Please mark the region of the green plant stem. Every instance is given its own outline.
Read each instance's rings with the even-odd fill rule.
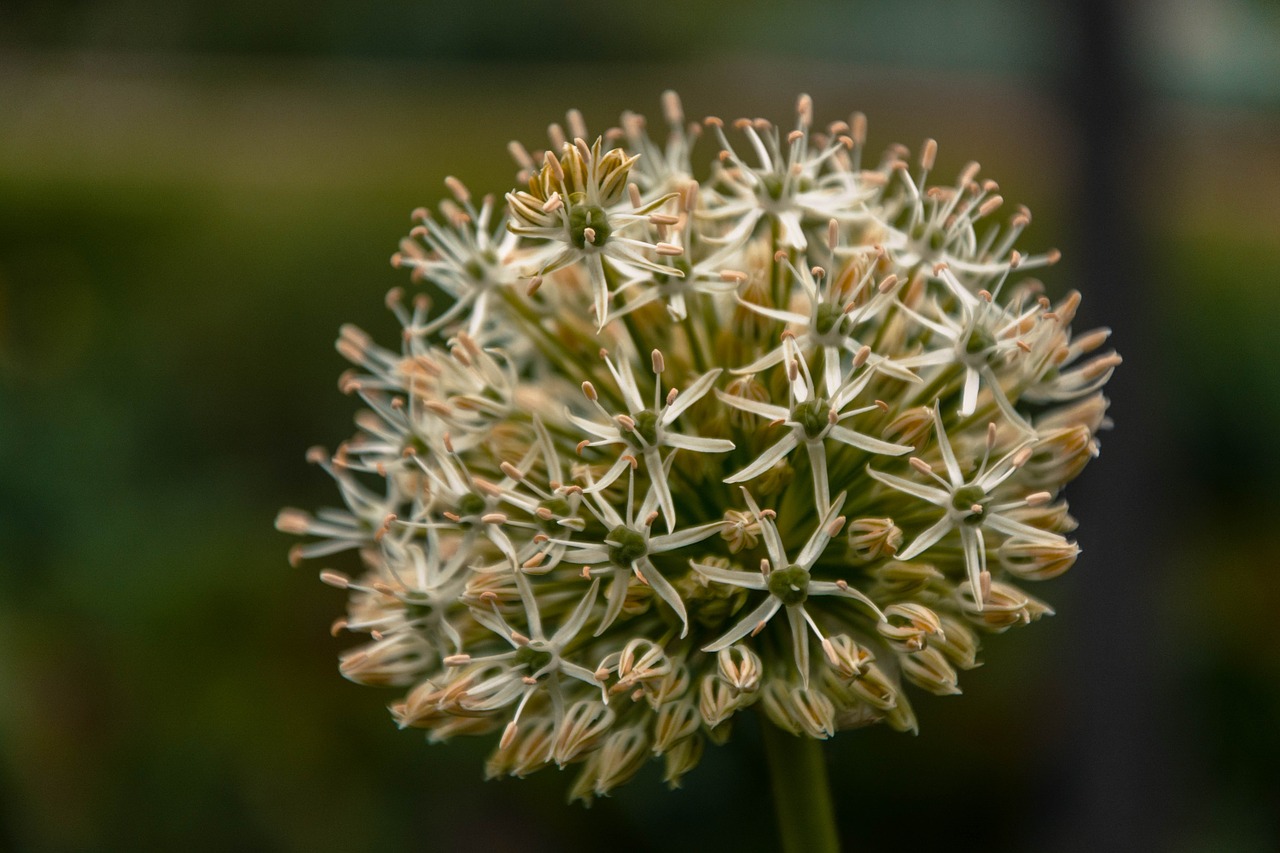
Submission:
[[[821,742],[813,738],[793,736],[761,716],[761,726],[766,754],[771,776],[773,795],[783,850],[787,853],[840,853],[827,775],[821,751]]]

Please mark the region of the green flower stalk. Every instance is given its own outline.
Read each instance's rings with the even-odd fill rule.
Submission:
[[[569,796],[588,801],[621,785],[655,757],[672,787],[697,765],[707,745],[725,743],[739,713],[754,708],[765,717],[771,758],[819,756],[812,749],[790,750],[777,737],[821,738],[879,721],[906,732],[917,728],[907,684],[940,695],[959,693],[959,672],[977,665],[981,635],[1028,623],[1051,611],[1021,585],[1061,575],[1078,555],[1062,489],[1098,451],[1097,432],[1107,425],[1102,389],[1120,358],[1102,350],[1108,330],[1072,335],[1077,294],[1053,304],[1024,272],[1055,263],[1058,252],[1025,255],[1013,246],[1031,220],[1024,207],[1001,221],[999,188],[969,164],[953,182],[929,184],[937,145],[929,139],[915,160],[899,144],[866,161],[863,116],[817,128],[806,96],[789,131],[758,120],[687,122],[675,94],[666,94],[666,141],[654,141],[637,114],[592,139],[576,111],[539,156],[512,143],[524,188],[478,201],[453,177],[437,216],[424,210],[393,260],[420,289],[387,297],[404,333],[390,348],[347,326],[337,348],[353,365],[339,386],[361,402],[356,434],[333,451],[310,454],[337,482],[342,507],[280,513],[278,528],[307,538],[290,555],[295,564],[355,550],[364,569],[352,576],[324,567],[320,579],[349,593],[347,615],[334,626],[366,639],[341,657],[340,671],[353,682],[401,689],[393,719],[440,742],[462,734],[494,738],[486,774],[523,776],[549,766],[577,768]],[[779,769],[786,814],[827,816],[793,787],[814,774]],[[707,172],[695,168],[690,156],[704,127],[720,146]]]

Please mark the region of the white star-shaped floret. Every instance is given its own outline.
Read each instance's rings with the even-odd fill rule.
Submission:
[[[990,585],[984,531],[988,530],[1040,544],[1062,545],[1067,541],[1059,534],[1033,527],[1009,517],[1010,510],[1046,503],[1052,498],[1049,492],[1032,493],[1019,500],[993,502],[993,493],[1023,465],[1031,454],[1030,441],[1024,441],[992,464],[991,457],[996,435],[995,424],[989,426],[985,454],[977,469],[967,479],[961,470],[943,426],[939,408],[935,405],[933,412],[934,425],[947,477],[941,477],[923,459],[910,459],[912,467],[936,481],[936,486],[923,484],[867,468],[869,475],[885,485],[928,502],[944,510],[944,514],[937,522],[917,536],[909,546],[895,556],[900,560],[910,560],[924,552],[953,530],[959,531],[967,574],[974,600],[980,610]]]
[[[1043,309],[1039,304],[1021,313],[1014,313],[998,304],[995,297],[1006,278],[1002,277],[994,295],[983,290],[977,295],[970,293],[945,266],[941,264],[934,270],[959,305],[960,317],[953,317],[934,303],[935,319],[931,319],[899,302],[898,307],[947,343],[945,347],[900,361],[913,367],[958,364],[964,369],[964,380],[958,414],[965,418],[975,412],[980,388],[985,383],[999,409],[1012,423],[1029,436],[1035,436],[1035,430],[1022,414],[1017,411],[996,374],[995,367],[1011,359],[1025,356],[1031,345],[1017,336]]]
[[[628,156],[619,149],[603,150],[600,138],[590,147],[579,138],[563,146],[563,162],[551,151],[545,153],[543,169],[531,180],[531,190],[507,193],[511,219],[510,230],[520,236],[549,241],[562,247],[536,270],[538,277],[583,260],[590,278],[597,323],[602,330],[608,319],[610,292],[603,264],[607,260],[665,275],[682,275],[679,271],[656,263],[647,255],[679,255],[683,248],[662,242],[655,243],[624,235],[628,231],[648,226],[651,216],[675,197],[672,193],[644,203],[637,188],[630,193],[633,209],[626,213],[618,207],[627,187],[628,174],[638,155]]]
[[[466,331],[477,338],[487,333],[486,322],[495,293],[515,282],[518,277],[507,261],[519,245],[519,235],[509,230],[503,215],[493,227],[494,198],[486,195],[477,211],[470,193],[460,181],[451,177],[445,181],[457,203],[443,202],[440,206],[445,223],[436,222],[425,208],[414,212],[420,223],[401,244],[401,250],[392,259],[396,266],[413,270],[415,276],[428,280],[448,293],[455,300],[445,311],[422,326],[425,333],[432,334],[470,311]]]
[[[673,530],[676,520],[675,505],[664,463],[679,449],[702,453],[722,453],[734,450],[734,444],[729,440],[698,437],[676,432],[672,428],[676,420],[710,391],[722,371],[718,368],[705,373],[682,393],[673,387],[663,397],[661,377],[666,365],[661,352],[655,349],[650,355],[655,378],[652,406],[647,408],[627,358],[623,358],[617,365],[606,353],[602,355],[618,387],[627,410],[626,414],[612,414],[600,403],[597,391],[590,382],[583,382],[583,391],[588,400],[603,418],[603,423],[567,413],[568,420],[593,438],[583,440],[578,448],[621,445],[624,451],[606,473],[588,488],[587,492],[598,492],[612,485],[632,463],[627,458],[642,460],[651,481],[668,530]],[[663,457],[661,448],[669,448],[672,452]]]
[[[630,475],[625,517],[595,492],[585,504],[608,531],[600,542],[548,539],[548,543],[567,545],[562,561],[584,565],[584,574],[596,577],[609,574],[612,579],[607,595],[608,604],[595,636],[601,635],[619,615],[625,602],[629,580],[632,575],[651,588],[681,618],[683,638],[688,632],[688,616],[683,602],[672,584],[657,568],[651,560],[652,555],[671,552],[706,539],[723,528],[723,521],[715,521],[659,536],[651,535],[652,526],[659,514],[656,489],[651,487],[643,502],[636,509],[634,497],[634,457],[627,457],[633,465]]]
[[[830,642],[806,608],[809,598],[818,595],[841,597],[858,601],[870,608],[879,621],[884,621],[884,615],[870,598],[844,581],[819,581],[811,579],[811,571],[831,540],[844,527],[845,517],[838,514],[846,496],[842,492],[826,511],[794,562],[788,559],[771,510],[762,511],[744,487],[743,492],[750,510],[758,521],[769,556],[761,561],[760,573],[737,571],[690,561],[693,568],[712,581],[752,590],[767,591],[769,596],[720,638],[702,649],[711,654],[726,648],[750,634],[758,634],[781,609],[786,608],[797,670],[807,688],[809,676],[809,630],[815,634],[833,665],[838,663]]]
[[[758,305],[739,297],[738,302],[746,309],[788,325],[798,347],[803,350],[820,349],[823,359],[823,374],[827,395],[834,395],[845,373],[842,362],[846,354],[855,357],[864,346],[854,335],[855,329],[873,319],[894,304],[894,297],[901,284],[896,275],[886,276],[860,306],[856,300],[869,288],[876,266],[871,264],[853,290],[840,302],[842,285],[836,276],[828,276],[822,267],[793,266],[784,253],[779,252],[775,260],[785,264],[801,287],[809,303],[809,314]],[[920,378],[898,362],[870,352],[865,358],[871,366],[883,374],[909,382],[919,382]],[[757,360],[732,372],[739,374],[755,373],[784,362],[787,348],[781,344]]]
[[[783,437],[746,467],[724,479],[727,484],[745,482],[765,472],[802,443],[805,447],[811,466],[816,507],[827,507],[830,501],[825,442],[827,438],[870,453],[897,456],[911,451],[913,447],[882,441],[840,424],[847,419],[880,407],[875,404],[845,411],[845,407],[857,397],[875,374],[865,363],[870,350],[864,347],[855,358],[853,367],[830,398],[817,395],[807,364],[800,356],[792,338],[787,337],[784,342],[792,403],[790,408],[734,396],[717,390],[718,398],[729,406],[763,417],[788,428]]]
[[[515,737],[520,717],[530,699],[540,688],[545,687],[551,701],[556,724],[564,718],[564,692],[561,675],[601,690],[602,686],[593,671],[564,657],[565,650],[585,626],[597,598],[599,581],[594,580],[586,594],[549,638],[544,631],[536,597],[526,577],[517,571],[516,581],[526,617],[528,636],[516,630],[503,617],[493,602],[490,609],[473,608],[472,613],[477,622],[501,637],[512,646],[512,651],[479,657],[462,654],[445,658],[448,666],[470,666],[479,664],[482,671],[495,664],[502,668],[499,672],[467,688],[459,704],[469,711],[481,713],[497,710],[518,700],[517,708],[502,737],[502,744],[506,746]]]

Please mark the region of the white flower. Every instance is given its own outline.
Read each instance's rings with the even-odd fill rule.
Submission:
[[[834,596],[856,600],[869,608],[880,621],[884,616],[872,600],[843,580],[831,581],[812,580],[812,570],[830,542],[843,528],[845,517],[838,514],[846,496],[842,493],[826,511],[793,563],[788,559],[771,510],[762,512],[745,487],[743,492],[749,508],[759,523],[769,556],[762,560],[759,574],[731,570],[691,561],[693,568],[711,580],[737,587],[768,592],[768,597],[721,637],[702,649],[707,652],[719,652],[751,634],[758,634],[781,608],[786,607],[796,668],[806,688],[809,681],[809,629],[813,632],[826,650],[829,645],[827,638],[805,606],[811,596]]]
[[[824,170],[838,161],[837,155],[852,148],[854,140],[839,134],[815,152],[811,146],[812,102],[802,95],[797,106],[797,127],[786,136],[785,152],[779,129],[766,121],[742,119],[734,123],[747,137],[755,157],[754,165],[740,157],[723,132],[723,122],[715,117],[704,121],[713,129],[722,147],[722,161],[731,168],[721,171],[718,186],[723,186],[730,198],[705,215],[708,219],[732,221],[732,229],[726,239],[731,242],[751,236],[760,220],[767,216],[779,226],[782,246],[803,250],[808,246],[802,223],[807,215],[825,221],[833,216],[848,219],[863,219],[862,203],[878,193],[878,187],[862,187],[856,177],[847,172],[825,179]]]
[[[513,651],[479,657],[462,654],[446,660],[447,665],[484,667],[497,663],[504,665],[497,674],[468,688],[458,703],[467,710],[480,712],[498,709],[518,700],[518,705],[502,736],[502,741],[507,744],[516,735],[520,716],[530,699],[541,688],[545,688],[551,700],[557,725],[564,717],[564,688],[561,675],[595,687],[599,685],[594,673],[564,657],[565,649],[577,636],[585,625],[597,596],[599,581],[595,580],[573,611],[549,638],[545,634],[536,599],[526,579],[517,574],[517,581],[525,611],[528,635],[521,633],[508,624],[496,607],[487,612],[482,609],[472,611],[475,619],[511,645]]]
[[[970,589],[977,608],[981,610],[990,586],[984,530],[989,530],[1011,537],[1018,537],[1032,543],[1056,545],[1066,544],[1063,536],[1025,524],[1008,516],[1011,510],[1043,504],[1052,498],[1049,492],[1036,492],[1018,500],[995,502],[992,494],[1019,469],[1030,455],[1029,442],[1020,443],[993,464],[990,458],[995,439],[994,424],[989,430],[986,451],[978,468],[967,478],[961,470],[943,425],[939,409],[935,406],[933,414],[939,448],[948,478],[942,478],[926,463],[918,458],[911,459],[913,467],[936,482],[937,486],[926,485],[868,468],[868,473],[879,482],[943,509],[944,515],[897,555],[898,560],[910,560],[926,551],[953,530],[959,531]]]
[[[607,595],[608,603],[596,635],[604,634],[622,610],[631,576],[650,587],[678,616],[682,624],[681,637],[685,636],[689,629],[687,610],[677,591],[652,561],[653,556],[681,549],[707,538],[722,528],[721,522],[717,521],[658,536],[651,535],[652,525],[658,516],[656,487],[651,489],[637,509],[634,500],[634,468],[632,468],[624,516],[596,494],[586,504],[608,531],[600,542],[548,539],[550,543],[568,545],[563,557],[566,562],[590,566],[583,573],[594,576],[609,575],[612,579]]]
[[[867,265],[867,270],[849,293],[842,294],[840,281],[820,267],[798,269],[780,252],[777,260],[785,265],[809,302],[809,314],[767,307],[739,298],[739,304],[753,312],[788,324],[795,337],[795,346],[805,351],[815,349],[821,352],[823,359],[823,375],[827,395],[835,395],[846,373],[843,364],[844,356],[857,357],[865,345],[852,335],[856,328],[872,321],[894,303],[894,296],[902,284],[893,273],[885,277],[861,304],[856,301],[868,288],[875,271],[874,263]],[[920,382],[919,377],[897,362],[871,352],[868,346],[866,362],[881,373],[909,382]],[[785,341],[757,360],[733,371],[737,374],[756,373],[783,362],[786,358],[787,348]]]
[[[415,275],[436,284],[453,297],[453,305],[421,328],[423,333],[430,334],[467,315],[467,332],[473,337],[488,338],[489,304],[496,292],[513,284],[519,278],[507,263],[519,244],[519,236],[508,230],[505,216],[493,224],[494,198],[486,195],[477,211],[469,191],[460,181],[450,176],[445,182],[458,204],[444,202],[439,206],[446,223],[437,223],[424,208],[415,212],[421,222],[401,244],[401,251],[392,258],[394,265],[413,270]]]
[[[598,492],[612,485],[636,459],[643,460],[669,531],[675,526],[676,512],[669,482],[665,474],[664,462],[680,449],[702,453],[723,453],[734,449],[734,443],[723,439],[702,438],[674,432],[671,428],[677,418],[708,393],[722,370],[716,369],[702,375],[683,393],[672,387],[664,398],[661,381],[665,358],[655,349],[650,356],[655,379],[652,406],[647,408],[627,359],[622,360],[619,367],[606,353],[604,360],[620,391],[627,410],[626,414],[612,414],[601,404],[595,387],[588,381],[583,384],[583,393],[604,419],[604,424],[567,413],[568,420],[593,438],[583,440],[578,448],[621,445],[624,451],[606,473],[589,488],[587,492]],[[660,451],[664,447],[671,450],[664,459]]]
[[[842,425],[840,421],[879,408],[872,405],[845,411],[845,407],[859,395],[874,375],[871,369],[863,369],[868,350],[864,349],[860,357],[855,358],[854,366],[830,398],[817,395],[806,363],[799,357],[793,338],[788,337],[783,341],[788,350],[786,357],[792,404],[789,408],[733,396],[717,390],[719,399],[731,407],[763,417],[789,428],[782,438],[743,469],[724,479],[727,484],[749,481],[774,466],[802,443],[808,455],[813,479],[815,507],[826,507],[830,501],[825,440],[829,438],[868,453],[899,455],[909,452],[913,448],[874,438]]]
[[[530,181],[530,190],[507,193],[511,217],[510,230],[516,234],[559,244],[560,249],[537,270],[538,277],[583,260],[590,275],[596,319],[601,330],[607,321],[610,292],[603,264],[607,260],[665,275],[680,275],[679,271],[658,264],[647,255],[679,255],[681,247],[626,236],[625,232],[648,227],[650,215],[661,209],[673,196],[667,195],[642,204],[637,191],[632,194],[633,210],[628,213],[617,209],[627,189],[630,168],[636,160],[617,149],[603,151],[601,139],[590,147],[580,139],[564,146],[561,160],[551,151],[546,152],[542,169]]]

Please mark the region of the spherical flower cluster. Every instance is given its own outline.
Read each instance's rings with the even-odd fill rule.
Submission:
[[[672,93],[665,95],[666,141],[654,142],[637,114],[592,140],[576,111],[540,156],[512,143],[524,188],[478,202],[456,178],[437,216],[424,210],[394,260],[422,290],[388,295],[404,335],[388,348],[354,327],[343,328],[337,348],[354,365],[339,385],[362,402],[355,436],[330,453],[310,454],[336,480],[344,507],[280,513],[278,528],[308,538],[291,553],[294,562],[355,550],[364,573],[321,572],[322,581],[349,591],[348,615],[334,626],[370,638],[341,657],[341,673],[357,682],[403,689],[390,709],[400,726],[426,729],[431,740],[495,733],[488,774],[522,776],[551,765],[579,767],[569,795],[586,800],[612,790],[657,755],[672,786],[698,762],[707,742],[724,742],[738,713],[754,706],[779,728],[814,739],[875,722],[915,730],[907,684],[938,695],[959,693],[957,672],[977,665],[980,635],[1026,624],[1051,611],[1021,587],[1069,569],[1078,552],[1061,490],[1097,452],[1107,404],[1100,391],[1120,359],[1102,351],[1107,329],[1072,336],[1077,294],[1053,304],[1024,272],[1056,262],[1057,252],[1026,256],[1013,247],[1031,217],[1024,207],[1002,220],[999,188],[970,163],[952,182],[929,184],[937,146],[929,139],[915,158],[899,144],[866,161],[864,117],[815,128],[810,99],[801,97],[792,130],[761,119],[688,123]],[[704,128],[719,146],[707,175],[698,178],[690,155]]]

